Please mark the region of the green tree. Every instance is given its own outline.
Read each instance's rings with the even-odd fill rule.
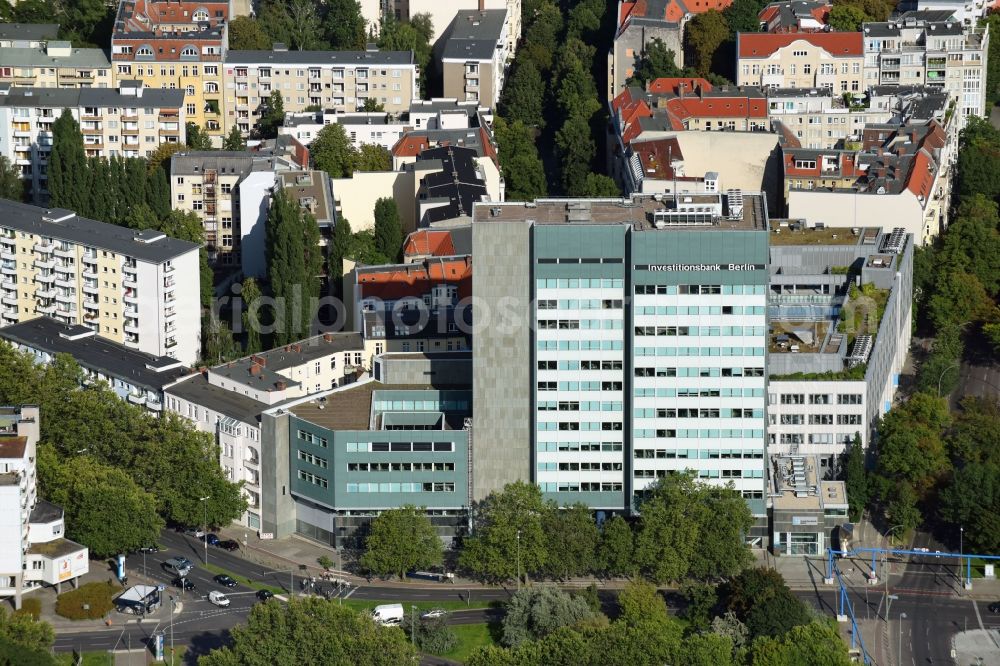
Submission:
[[[729,36],[729,27],[723,15],[719,12],[713,9],[706,12],[694,15],[685,27],[685,39],[687,46],[695,56],[696,64],[696,70],[700,76],[705,76],[710,72],[714,55]]]
[[[244,309],[241,316],[243,328],[246,335],[246,346],[243,352],[247,355],[258,353],[263,350],[261,338],[260,301],[263,293],[254,278],[245,278],[242,283],[241,297],[244,305]]]
[[[858,522],[868,502],[868,485],[865,456],[861,443],[861,434],[856,433],[852,444],[842,456],[841,463],[842,477],[845,482],[849,507],[850,521]]]
[[[530,201],[545,196],[547,188],[544,168],[534,141],[532,130],[519,120],[509,123],[499,116],[494,119],[494,131],[499,147],[499,158],[506,185],[506,199],[510,201]]]
[[[620,619],[630,625],[637,626],[649,621],[660,622],[669,622],[669,613],[664,599],[655,586],[646,581],[630,581],[619,594],[618,602],[621,612]]]
[[[341,216],[336,220],[331,241],[329,245],[328,266],[331,281],[334,287],[334,296],[343,299],[343,289],[344,259],[349,256],[353,243],[353,237],[349,221],[345,217]]]
[[[254,606],[245,625],[235,626],[229,646],[213,651],[199,659],[200,666],[265,666],[303,664],[322,664],[332,666],[377,666],[410,663],[416,660],[416,651],[399,627],[380,627],[364,614],[315,597],[292,598],[287,604],[263,603]]]
[[[877,472],[888,480],[907,482],[909,490],[918,488],[928,494],[951,469],[941,432],[951,423],[947,405],[944,400],[924,393],[916,393],[906,402],[892,410],[884,416],[880,425],[877,443]],[[883,503],[889,498],[882,497]]]
[[[419,86],[421,90],[427,91],[427,75],[432,61],[432,47],[430,41],[433,30],[430,25],[430,17],[426,14],[416,14],[411,17],[410,22],[398,21],[390,15],[384,16],[380,29],[377,44],[380,50],[397,51],[413,51],[415,60],[420,69],[420,77]]]
[[[170,160],[173,154],[179,152],[184,152],[186,145],[177,143],[163,143],[158,146],[146,160],[147,173],[151,174],[157,170],[169,171]]]
[[[1000,102],[1000,43],[990,40],[988,51],[985,91],[987,106],[991,107]],[[1000,30],[1000,15],[991,12],[986,18],[986,22],[989,27],[990,34],[998,34],[994,31]]]
[[[596,155],[596,144],[590,131],[589,120],[580,114],[568,117],[556,135],[555,142],[559,154],[562,186],[567,196],[585,196],[592,163]]]
[[[65,3],[61,8],[63,14],[59,17],[60,29],[58,38],[73,42],[74,46],[98,46],[101,42],[101,38],[109,36],[108,28],[113,16],[113,12],[103,0],[77,0],[71,3]],[[51,17],[55,14],[50,14],[43,22],[53,22]]]
[[[629,576],[635,573],[633,536],[632,531],[625,519],[617,514],[603,523],[596,559],[596,568],[609,576]]]
[[[765,636],[754,641],[751,650],[751,662],[753,666],[796,666],[800,664],[811,664],[827,666],[847,666],[852,663],[845,643],[834,626],[826,622],[811,622],[792,628],[782,636],[774,638]]]
[[[78,123],[73,118],[69,110],[65,109],[58,119],[52,124],[52,148],[49,159],[47,188],[50,196],[49,202],[51,206],[65,208],[76,211],[83,209],[86,205],[88,174],[82,136]]]
[[[701,630],[706,629],[710,624],[713,612],[719,600],[716,585],[687,580],[680,586],[680,592],[686,603],[681,613],[682,617],[694,628]]]
[[[867,18],[863,10],[856,6],[850,5],[836,5],[831,8],[828,20],[829,25],[836,31],[845,32],[856,32],[860,31],[861,25]]]
[[[227,323],[210,311],[203,315],[202,326],[202,361],[207,364],[217,365],[241,356],[241,349],[234,338],[232,330]]]
[[[654,38],[646,44],[641,54],[637,59],[637,63],[632,78],[628,81],[629,85],[636,85],[644,88],[651,82],[658,78],[667,77],[677,77],[683,74],[682,70],[676,65],[676,55],[674,51],[667,48],[664,42],[659,38]]]
[[[371,530],[365,541],[366,549],[359,562],[363,568],[379,576],[397,575],[400,579],[404,578],[407,571],[428,569],[441,564],[443,556],[442,544],[424,509],[409,505],[381,512],[372,522]]]
[[[601,174],[591,173],[586,176],[584,188],[586,193],[584,196],[593,197],[620,197],[622,194],[621,190],[615,181],[608,176]]]
[[[257,124],[257,132],[260,138],[267,139],[276,138],[278,129],[284,123],[284,112],[282,94],[278,91],[274,89],[271,93],[265,105],[264,111],[260,119]]]
[[[520,49],[524,55],[519,57],[533,61],[540,72],[546,74],[552,69],[555,51],[554,46],[560,43],[563,30],[563,13],[555,2],[544,1],[534,14],[534,18],[525,29],[523,43]]]
[[[331,178],[346,178],[352,176],[357,160],[357,152],[351,143],[342,125],[338,123],[332,123],[323,127],[317,134],[310,146],[310,151],[315,168],[326,171]]]
[[[560,627],[569,626],[594,618],[596,614],[584,599],[572,596],[563,590],[552,587],[526,587],[515,593],[508,602],[502,624],[502,643],[509,647],[517,647],[526,641],[535,640],[551,633]]]
[[[941,491],[939,513],[942,518],[952,525],[959,525],[963,527],[966,546],[969,552],[996,552],[1000,547],[1000,532],[997,528],[1000,523],[1000,468],[994,463],[983,464],[977,463],[969,463],[957,470],[949,485]]]
[[[767,0],[735,0],[721,12],[730,30],[729,38],[735,40],[736,33],[743,32],[760,32],[759,12],[767,5]]]
[[[52,626],[45,622],[34,619],[30,614],[21,612],[12,612],[5,608],[0,608],[0,638],[16,646],[30,650],[50,650],[55,640],[55,634]],[[15,664],[19,662],[11,662]]]
[[[7,666],[53,666],[55,662],[52,656],[44,650],[25,647],[17,644],[4,637],[0,636],[0,664]]]
[[[157,513],[156,499],[140,488],[124,471],[99,463],[88,456],[78,456],[60,463],[51,447],[42,446],[39,450],[39,473],[46,496],[65,510],[68,536],[87,545],[93,555],[99,558],[132,551],[155,542],[165,524]]]
[[[186,132],[186,143],[189,149],[197,151],[207,151],[213,149],[211,139],[204,130],[200,126],[193,122],[187,122],[185,126]]]
[[[327,40],[334,50],[364,50],[367,37],[364,18],[362,16],[360,4],[357,0],[327,0],[326,5],[326,12],[323,22],[323,29]]]
[[[726,606],[738,619],[746,624],[751,636],[781,636],[794,627],[810,623],[811,617],[808,610],[802,602],[790,591],[781,575],[772,569],[762,568],[755,568],[746,570],[728,582],[723,593]]]
[[[360,171],[392,171],[392,156],[388,149],[378,144],[362,144],[357,151],[354,169]]]
[[[384,197],[377,200],[374,209],[374,226],[375,244],[377,251],[392,261],[396,261],[400,258],[404,236],[395,200],[390,197]]]
[[[543,570],[547,559],[545,535],[542,528],[543,516],[553,508],[543,501],[540,489],[536,485],[518,481],[505,486],[502,492],[492,492],[475,510],[476,525],[472,537],[468,538],[459,557],[459,565],[479,579],[495,582],[509,581],[517,577],[519,563],[521,575],[525,575]]]
[[[9,200],[20,201],[24,200],[25,196],[25,183],[21,180],[19,172],[12,164],[9,159],[5,156],[0,155],[0,198]]]
[[[552,557],[547,560],[545,570],[552,577],[566,579],[587,574],[594,570],[596,551],[600,535],[588,505],[577,503],[564,508],[547,512],[543,517],[543,529],[547,538],[546,549],[548,553],[559,553],[558,558]]]
[[[267,275],[272,294],[277,301],[275,317],[276,328],[273,343],[278,346],[306,337],[310,334],[315,313],[313,309],[319,296],[323,257],[319,245],[318,225],[312,215],[304,212],[287,194],[284,190],[279,188],[273,195],[265,227]]]
[[[238,126],[234,124],[229,133],[223,140],[223,150],[230,151],[242,151],[246,149],[246,143]]]
[[[273,47],[271,40],[265,32],[256,18],[245,16],[238,16],[230,21],[228,27],[228,41],[230,50],[269,50]]]
[[[384,112],[385,110],[384,105],[375,98],[366,98],[361,109],[360,110],[364,112]]]
[[[523,59],[517,65],[504,87],[500,104],[500,113],[507,121],[520,121],[529,127],[544,127],[543,105],[545,100],[546,88],[538,68],[532,59]]]

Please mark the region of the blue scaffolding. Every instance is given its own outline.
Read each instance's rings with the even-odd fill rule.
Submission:
[[[871,556],[870,577],[874,579],[878,577],[877,556],[881,554],[888,556],[908,555],[929,558],[938,558],[959,559],[960,570],[963,559],[965,566],[965,575],[964,582],[966,589],[972,589],[971,560],[976,559],[991,561],[1000,560],[1000,555],[984,555],[968,553],[958,553],[932,552],[924,550],[868,548],[855,548],[847,551],[828,549],[827,572],[827,579],[833,578],[834,564],[834,556]]]

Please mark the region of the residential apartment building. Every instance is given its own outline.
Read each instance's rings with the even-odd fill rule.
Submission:
[[[429,16],[433,32],[431,39],[432,43],[438,41],[459,11],[486,10],[499,10],[506,9],[507,33],[507,49],[510,53],[514,52],[521,35],[521,0],[449,0],[445,3],[438,0],[360,0],[361,12],[367,23],[369,30],[377,34],[384,16],[391,16],[397,20],[408,21],[418,14],[424,14]]]
[[[836,95],[847,93],[860,97],[865,91],[865,56],[862,33],[832,32],[813,33],[737,33],[737,84],[743,86],[756,86],[762,88],[828,88]]]
[[[473,470],[473,497],[480,498],[516,479],[529,479],[560,504],[580,501],[600,510],[630,511],[647,486],[673,471],[691,470],[705,483],[732,483],[747,500],[755,516],[765,517],[766,468],[767,208],[760,194],[732,193],[671,198],[638,196],[627,200],[539,200],[532,203],[480,204],[474,208],[473,235],[475,319],[490,316],[490,325],[478,327],[473,338],[475,466]],[[757,543],[766,536],[766,526],[758,523],[749,539]]]
[[[474,101],[487,108],[494,108],[499,101],[509,62],[515,52],[509,48],[508,27],[505,9],[493,10],[460,10],[441,39],[438,53],[441,69],[444,96],[469,101]]]
[[[221,145],[224,129],[228,129],[223,117],[223,56],[227,47],[228,2],[217,0],[198,2],[171,0],[127,0],[119,4],[110,48],[115,80],[140,80],[147,88],[165,88],[183,91],[187,120],[203,127],[216,145]]]
[[[19,171],[34,202],[47,202],[47,170],[52,141],[52,124],[67,109],[78,122],[83,136],[85,153],[89,157],[145,157],[163,143],[184,143],[186,139],[185,122],[187,117],[181,91],[144,89],[136,82],[121,81],[118,89],[82,88],[78,89],[22,88],[0,83],[0,153],[6,156]]]
[[[793,222],[772,220],[770,256],[768,391],[768,452],[783,455],[805,455],[816,458],[821,475],[834,472],[839,457],[858,435],[864,448],[871,443],[878,420],[891,409],[912,336],[912,271],[913,237],[901,229],[860,228],[856,231],[805,228]]]
[[[246,481],[244,490],[249,506],[241,521],[248,528],[261,530],[261,512],[274,503],[274,495],[262,500],[265,479],[274,487],[275,462],[261,459],[271,454],[262,448],[260,416],[267,409],[355,381],[372,362],[365,356],[361,336],[356,333],[337,333],[317,336],[275,349],[204,370],[165,388],[165,403],[167,410],[186,419],[199,429],[216,437],[219,446],[220,464],[231,481]],[[287,460],[280,467],[287,470]]]
[[[97,48],[73,48],[69,42],[50,41],[43,44],[0,47],[0,83],[8,83],[16,86],[50,88],[113,88],[113,80],[111,63],[106,52]]]
[[[45,585],[53,586],[61,593],[63,582],[74,582],[89,572],[89,555],[87,547],[65,538],[64,514],[61,508],[38,497],[36,466],[36,453],[40,430],[40,410],[37,406],[0,407],[0,536],[0,597],[13,597],[15,610],[22,608],[22,594]]]
[[[144,407],[154,414],[163,413],[163,391],[166,386],[191,373],[190,369],[178,360],[167,356],[154,356],[98,336],[92,328],[80,325],[67,325],[49,317],[44,316],[0,328],[0,338],[21,351],[32,355],[37,363],[48,364],[60,354],[72,355],[84,374],[84,384],[102,381],[120,398],[132,404]]]
[[[870,126],[864,131],[861,143],[852,150],[838,149],[812,150],[783,145],[786,216],[809,223],[849,229],[862,227],[874,220],[890,219],[914,236],[916,244],[925,244],[947,228],[951,187],[951,146],[947,130],[935,120],[922,125],[890,126]]]
[[[202,220],[209,260],[223,266],[242,266],[241,246],[244,238],[263,249],[263,222],[266,216],[271,189],[274,185],[278,161],[267,157],[255,157],[252,153],[244,151],[192,151],[174,154],[171,158],[170,171],[171,205],[175,209],[194,213]],[[259,275],[256,270],[250,274]]]
[[[877,85],[923,85],[944,90],[955,102],[960,120],[959,130],[970,115],[984,116],[986,112],[986,69],[990,35],[988,26],[966,26],[954,19],[936,20],[942,12],[932,11],[906,12],[896,20],[884,23],[866,23],[863,27],[866,87]]]
[[[758,14],[762,32],[775,33],[799,33],[820,32],[826,30],[830,11],[832,6],[829,2],[812,0],[784,0],[768,4]]]
[[[683,38],[684,26],[691,16],[711,10],[721,11],[731,4],[731,0],[698,0],[692,3],[681,0],[618,0],[616,13],[617,21],[612,47],[609,53],[607,99],[611,100],[626,86],[628,79],[632,77],[647,44],[654,39],[660,39],[668,49],[677,54],[678,66],[682,65],[684,51]]]
[[[0,28],[0,49],[21,48],[35,48],[43,46],[49,41],[57,39],[59,24],[39,24],[1,23]]]
[[[419,68],[411,51],[290,51],[277,49],[270,51],[229,51],[226,58],[226,80],[225,101],[227,113],[225,126],[227,131],[234,123],[245,135],[256,125],[267,106],[271,92],[281,92],[285,112],[299,113],[312,106],[344,112],[354,112],[362,108],[367,100],[382,104],[386,112],[397,113],[408,110],[411,99],[421,97],[418,82]]]
[[[199,246],[175,239],[153,230],[139,231],[83,218],[68,210],[40,208],[10,201],[0,201],[0,320],[4,325],[30,320],[45,314],[66,325],[83,325],[95,331],[98,335],[154,356],[168,356],[191,366],[200,354]]]

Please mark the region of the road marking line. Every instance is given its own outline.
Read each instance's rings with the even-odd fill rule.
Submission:
[[[352,588],[347,594],[343,596],[343,599],[346,599],[353,595],[359,588],[360,590],[360,586],[355,586],[357,587]]]
[[[975,599],[971,599],[972,604],[975,611],[976,617],[979,624],[981,630],[986,630],[981,616],[978,608],[978,604]]]

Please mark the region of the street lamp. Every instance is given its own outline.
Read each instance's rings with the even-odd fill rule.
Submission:
[[[908,617],[904,611],[899,614],[898,624],[899,626],[898,637],[897,665],[902,666],[902,655],[901,651],[902,635],[902,621]]]
[[[937,395],[940,399],[941,395],[941,385],[944,375],[950,370],[954,368],[959,367],[960,363],[956,361],[951,364],[942,371],[939,377],[937,392]]]
[[[517,589],[519,593],[521,586],[521,570],[520,563],[521,565],[520,554],[520,548],[521,530],[517,530],[517,535],[516,533],[517,541]]]
[[[208,563],[208,544],[207,535],[208,531],[207,522],[207,505],[205,502],[211,498],[210,496],[200,497],[199,501],[202,502],[204,511],[204,532],[202,537],[204,545],[204,561],[207,566]]]

